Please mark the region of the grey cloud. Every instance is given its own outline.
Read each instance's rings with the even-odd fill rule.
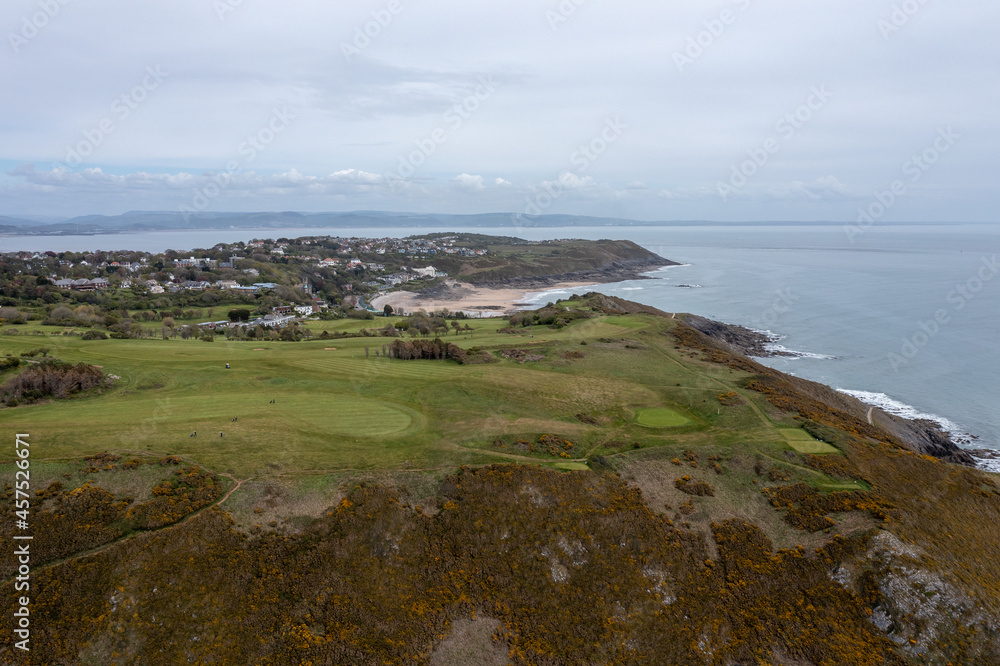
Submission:
[[[238,172],[213,207],[279,205],[284,209],[389,207],[466,212],[513,210],[573,169],[550,213],[596,213],[608,205],[615,214],[640,218],[850,219],[857,202],[898,177],[902,163],[932,140],[938,127],[953,125],[964,137],[890,214],[923,219],[992,220],[1000,200],[993,174],[1000,145],[997,116],[1000,88],[993,84],[1000,61],[1000,45],[994,37],[1000,6],[983,0],[928,3],[886,36],[878,23],[891,15],[893,3],[861,0],[680,2],[584,3],[553,26],[546,12],[560,11],[556,0],[486,0],[472,4],[403,2],[404,9],[358,55],[346,60],[341,49],[386,3],[245,2],[220,18],[208,2],[137,3],[130,0],[71,2],[19,51],[0,49],[0,166],[0,213],[114,213],[144,207],[171,207],[239,155],[238,148],[280,105],[292,108],[296,120]],[[776,132],[777,121],[798,108],[815,85],[826,85],[835,95],[766,162],[738,194],[722,202],[715,185]],[[132,88],[148,67],[160,66],[171,75],[78,166],[66,170],[20,167],[66,162],[66,151],[108,115],[111,101]],[[442,121],[442,114],[472,93],[480,76],[492,76],[502,84],[405,179],[392,189],[383,181]],[[584,170],[575,169],[570,157],[614,116],[623,118],[630,128]],[[0,32],[16,31],[38,0],[0,2]],[[692,39],[705,43],[692,63],[679,72],[673,57]],[[727,8],[736,17],[721,30],[716,22]]]

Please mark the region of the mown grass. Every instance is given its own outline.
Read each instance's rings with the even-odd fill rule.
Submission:
[[[839,450],[832,446],[816,439],[806,431],[801,429],[780,429],[780,433],[794,450],[800,453],[817,455],[830,454],[840,454]]]
[[[637,411],[636,422],[641,425],[654,428],[661,428],[681,426],[687,423],[688,419],[679,414],[674,410],[663,408],[648,408]]]
[[[61,360],[94,364],[121,378],[105,394],[0,410],[0,423],[10,431],[31,432],[39,459],[70,459],[107,450],[125,454],[178,455],[209,468],[243,477],[409,469],[439,470],[518,459],[557,463],[545,454],[524,454],[492,446],[497,437],[554,434],[574,442],[573,458],[676,444],[687,446],[734,445],[749,434],[766,441],[786,441],[738,384],[745,375],[699,361],[665,334],[675,323],[645,314],[581,319],[561,329],[533,326],[513,334],[497,332],[505,323],[500,319],[469,320],[472,331],[443,337],[467,349],[524,349],[545,358],[524,364],[502,359],[494,364],[465,366],[443,361],[401,361],[382,357],[389,338],[363,337],[298,342],[156,339],[83,341],[73,336],[0,335],[0,353],[18,354],[44,345]],[[309,323],[310,328],[342,333],[381,327],[387,319],[345,320]],[[746,397],[744,404],[722,407],[716,395],[734,389]],[[643,418],[670,413],[670,423],[650,428]],[[32,325],[50,334],[62,328]]]

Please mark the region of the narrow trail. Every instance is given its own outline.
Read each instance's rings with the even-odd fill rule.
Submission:
[[[771,428],[773,425],[771,421],[764,413],[754,401],[743,396],[748,405],[757,416],[765,427]],[[668,353],[657,344],[650,344],[655,349],[662,355],[675,364],[688,371],[694,372],[690,367]],[[700,373],[708,379],[727,391],[732,390],[725,383],[705,373]]]
[[[176,522],[153,530],[136,531],[90,549],[72,554],[66,557],[48,562],[44,564],[32,567],[32,574],[83,558],[98,554],[111,547],[132,540],[161,534],[165,532],[179,527],[205,512],[217,507],[227,500],[231,494],[250,478],[239,480],[228,474],[216,474],[216,476],[224,476],[237,484],[227,492],[219,499],[185,516]],[[11,583],[16,579],[12,577],[0,581],[0,586]]]
[[[234,480],[235,484],[216,504],[216,506],[220,506],[245,482],[253,479],[255,477],[250,477],[246,479],[237,479],[232,475],[224,473],[221,473],[217,475]]]

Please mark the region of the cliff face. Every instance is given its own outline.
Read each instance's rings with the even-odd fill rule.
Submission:
[[[681,317],[685,323],[716,341],[722,343],[729,349],[737,353],[752,357],[763,358],[778,356],[791,356],[792,354],[769,349],[768,344],[772,341],[766,334],[740,326],[723,323],[695,315],[685,314]]]

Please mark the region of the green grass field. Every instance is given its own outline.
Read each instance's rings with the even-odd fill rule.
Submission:
[[[826,443],[816,439],[806,431],[799,428],[800,429],[780,429],[780,433],[794,450],[800,453],[818,455],[831,454],[835,454],[839,453],[838,449]]]
[[[641,425],[654,428],[658,428],[675,427],[687,424],[690,421],[685,417],[671,409],[663,408],[648,408],[637,411],[636,422]]]
[[[806,452],[831,452],[832,448],[805,435],[793,440],[764,414],[762,397],[742,390],[747,404],[721,408],[716,395],[735,389],[745,375],[695,358],[662,334],[675,323],[654,316],[597,316],[560,329],[537,327],[516,334],[498,333],[502,320],[469,320],[474,331],[444,338],[465,348],[529,350],[546,358],[521,365],[510,359],[480,366],[441,361],[400,361],[380,356],[387,338],[350,338],[301,342],[243,342],[160,339],[83,341],[78,337],[51,334],[63,329],[36,324],[16,328],[21,335],[0,335],[0,353],[18,354],[43,346],[63,361],[91,363],[120,378],[107,393],[0,410],[0,424],[9,432],[30,432],[36,457],[54,462],[102,452],[174,455],[238,477],[302,477],[343,473],[453,470],[459,466],[507,462],[559,463],[561,469],[587,469],[584,460],[596,455],[629,455],[632,451],[663,446],[737,446],[749,437]],[[567,462],[547,452],[496,446],[498,439],[533,441],[546,433],[574,442]],[[377,321],[340,320],[314,323],[317,330],[350,331],[382,325]],[[23,334],[32,330],[44,331],[45,336]]]

